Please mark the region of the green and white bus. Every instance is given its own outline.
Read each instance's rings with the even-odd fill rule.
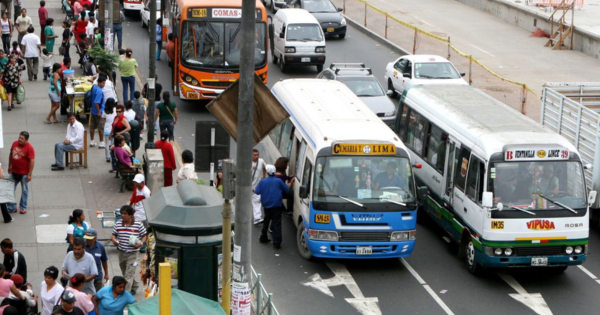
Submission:
[[[422,209],[447,232],[448,237],[459,244],[459,256],[463,256],[470,272],[475,273],[482,267],[504,268],[519,267],[553,267],[561,271],[572,265],[582,264],[587,256],[589,225],[589,203],[581,160],[576,148],[561,136],[546,129],[541,125],[479,90],[469,86],[432,85],[428,86],[415,86],[406,90],[401,97],[396,125],[396,132],[409,150],[413,162],[422,164],[422,169],[414,169],[417,185],[427,185],[430,193]],[[595,199],[595,192],[590,192],[590,200]]]

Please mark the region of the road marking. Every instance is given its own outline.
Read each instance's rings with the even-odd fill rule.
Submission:
[[[318,273],[314,274],[302,283],[304,286],[311,287],[333,298],[335,297],[328,287],[332,287],[344,285],[350,292],[354,298],[346,298],[345,300],[351,305],[360,313],[364,315],[382,315],[381,311],[378,305],[378,297],[365,298],[357,284],[348,270],[343,264],[335,262],[327,262],[326,264],[334,274],[334,277],[327,279],[322,279]]]
[[[502,272],[497,272],[497,275],[502,279],[518,293],[516,294],[508,294],[513,298],[533,310],[536,314],[543,315],[552,315],[552,312],[548,306],[540,293],[528,293],[518,282],[515,278],[511,276]]]
[[[400,258],[401,263],[406,267],[413,276],[425,289],[432,297],[445,312],[449,315],[454,315],[454,314],[450,309],[443,301],[433,290],[421,277],[405,260],[404,258]]]
[[[592,273],[584,267],[581,265],[576,266],[591,278],[599,284],[600,284],[600,279],[597,277]]]
[[[488,52],[487,51],[480,48],[472,44],[469,44],[473,47],[493,57],[497,57],[496,56]]]
[[[433,27],[434,27],[436,26],[432,24],[427,22],[427,21],[424,20],[415,16],[412,16],[416,19],[422,22],[423,23]]]

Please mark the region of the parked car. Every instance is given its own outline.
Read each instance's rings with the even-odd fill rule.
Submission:
[[[262,1],[266,8],[270,8],[270,9],[272,13],[276,13],[278,9],[283,7],[285,3],[285,0],[262,0]]]
[[[446,84],[469,85],[462,77],[466,74],[458,71],[452,63],[443,57],[432,55],[405,55],[388,64],[386,67],[385,78],[387,82],[388,90],[392,92],[392,96],[396,97],[404,91],[407,86],[414,85],[437,84]]]
[[[343,15],[341,14],[342,8],[336,8],[334,4],[329,0],[285,0],[284,8],[300,8],[308,11],[315,16],[322,28],[325,36],[336,35],[342,40],[346,35],[346,21]]]
[[[372,70],[361,63],[332,63],[329,68],[322,71],[316,78],[328,79],[340,81],[350,88],[358,97],[362,101],[389,126],[393,129],[395,122],[397,109],[396,107],[377,79],[372,74]]]
[[[149,8],[150,0],[144,0],[143,3],[143,8],[140,12],[141,19],[142,25],[143,28],[147,28],[149,24],[150,16],[150,12]],[[161,12],[160,10],[161,6],[161,2],[162,1],[158,0],[156,2],[157,9],[156,13],[156,17],[157,21],[161,18]]]

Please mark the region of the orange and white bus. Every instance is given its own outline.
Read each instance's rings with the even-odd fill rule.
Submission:
[[[239,78],[241,47],[241,22],[242,0],[167,0],[163,15],[163,22],[168,21],[164,27],[168,33],[174,33],[175,48],[175,59],[173,63],[172,82],[174,94],[178,95],[182,99],[198,100],[203,99],[214,99],[230,85]],[[255,73],[267,84],[268,39],[267,26],[267,13],[261,1],[256,0],[256,24]]]

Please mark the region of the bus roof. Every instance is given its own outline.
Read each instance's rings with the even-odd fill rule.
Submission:
[[[454,131],[453,136],[461,135],[461,142],[465,140],[484,151],[486,158],[495,153],[504,151],[506,145],[548,145],[553,144],[562,146],[572,151],[578,151],[565,138],[546,128],[542,125],[480,90],[468,85],[423,85],[410,87],[406,91],[405,102],[412,106],[418,105],[417,109],[429,119],[444,129],[444,125]]]
[[[375,114],[345,85],[339,81],[318,79],[291,79],[277,82],[271,90],[288,112],[294,124],[298,127],[305,138],[317,151],[325,147],[331,146],[333,142],[341,141],[346,142],[392,143],[397,147],[407,151],[404,145],[393,131]]]

